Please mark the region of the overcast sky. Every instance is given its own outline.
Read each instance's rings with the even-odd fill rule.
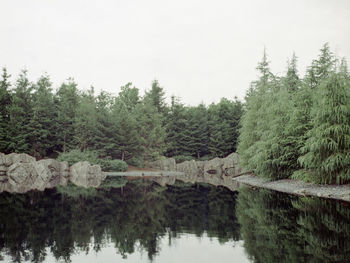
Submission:
[[[37,80],[40,75],[47,71],[56,87],[69,77],[73,77],[81,89],[86,89],[92,84],[97,91],[103,90],[118,94],[120,87],[128,82],[132,82],[142,92],[150,88],[152,80],[157,79],[165,90],[168,98],[172,95],[181,97],[184,103],[194,105],[203,102],[207,104],[218,101],[222,96],[231,99],[235,96],[243,98],[250,82],[258,77],[255,68],[260,59],[265,45],[273,73],[285,73],[287,59],[295,51],[299,59],[299,69],[302,74],[312,60],[316,58],[322,45],[328,41],[332,50],[338,57],[346,57],[350,63],[350,0],[229,0],[225,1],[193,0],[122,0],[0,0],[0,67],[5,66],[13,76],[12,81],[23,68],[28,68],[30,80]]]

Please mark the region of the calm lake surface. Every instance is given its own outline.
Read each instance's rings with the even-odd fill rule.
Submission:
[[[239,192],[233,192],[224,187],[217,187],[206,184],[191,184],[178,181],[173,185],[162,186],[150,180],[141,179],[129,181],[124,178],[119,178],[98,190],[70,187],[46,190],[45,192],[30,192],[26,194],[0,193],[0,262],[238,262],[350,262],[350,204],[315,198],[300,198],[272,191],[243,188]]]

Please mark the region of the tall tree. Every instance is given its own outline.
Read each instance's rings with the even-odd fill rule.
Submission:
[[[74,139],[77,146],[82,151],[95,149],[95,142],[97,130],[97,125],[98,127],[97,121],[96,102],[94,94],[94,88],[92,87],[86,92],[81,94],[76,111],[74,122],[74,126],[75,130]]]
[[[156,79],[152,82],[152,86],[150,91],[146,91],[145,95],[145,99],[146,99],[150,100],[153,105],[154,106],[155,106],[158,112],[159,113],[164,114],[165,112],[165,93],[162,87],[160,87],[159,83]]]
[[[0,106],[1,104],[0,111],[0,152],[8,153],[9,151],[9,132],[10,128],[9,124],[10,118],[10,108],[12,97],[9,89],[11,85],[9,78],[12,76],[7,73],[7,69],[3,67],[2,72],[3,70],[2,78],[0,81]]]
[[[29,125],[29,137],[31,148],[31,152],[35,157],[40,158],[47,156],[50,154],[52,154],[56,143],[56,129],[57,127],[55,122],[56,118],[56,114],[55,107],[51,85],[53,84],[50,81],[49,76],[44,75],[33,85],[34,91],[32,97],[32,101],[33,105],[32,108],[33,114],[30,120]]]
[[[350,87],[350,81],[343,73],[330,73],[329,77],[322,81],[318,89],[316,102],[313,107],[312,114],[313,120],[312,122],[313,126],[307,135],[308,137],[304,148],[307,153],[299,158],[300,163],[305,170],[301,172],[304,180],[309,180],[315,183],[344,183],[350,181]]]
[[[21,152],[30,153],[31,149],[29,138],[30,131],[29,130],[29,124],[32,117],[32,95],[31,93],[33,89],[32,83],[28,79],[26,70],[22,70],[22,71],[17,79],[12,95],[12,101],[11,105],[9,109],[10,117],[10,123],[9,136],[9,151],[14,152]]]
[[[140,139],[137,132],[137,123],[134,112],[136,106],[139,102],[138,89],[135,87],[131,88],[132,83],[129,83],[121,87],[121,91],[115,101],[113,108],[113,120],[115,127],[115,131],[114,142],[117,146],[113,157],[125,160],[129,159],[137,155],[141,150],[140,145]]]
[[[74,122],[78,105],[79,98],[77,86],[73,79],[69,78],[67,83],[63,83],[59,88],[56,94],[55,98],[57,110],[57,150],[65,152],[75,147],[74,142]]]

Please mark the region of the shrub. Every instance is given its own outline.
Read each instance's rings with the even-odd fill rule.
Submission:
[[[75,163],[82,161],[87,161],[91,164],[98,164],[98,156],[96,152],[92,151],[83,151],[83,152],[78,149],[75,149],[68,152],[63,153],[59,153],[58,157],[57,158],[58,161],[67,161],[70,166],[74,164]]]
[[[101,167],[103,171],[111,172],[126,171],[128,167],[127,163],[121,160],[116,159],[112,160],[108,159],[101,159],[97,161],[99,162],[98,163]]]
[[[122,171],[126,171],[128,167],[127,163],[121,160],[115,159],[114,160],[108,159],[99,159],[97,153],[93,151],[83,151],[83,152],[78,149],[74,149],[69,152],[63,153],[59,153],[57,160],[60,161],[67,161],[70,166],[78,162],[84,161],[88,161],[90,164],[95,165],[100,165],[101,169],[104,171],[111,171],[115,172]]]

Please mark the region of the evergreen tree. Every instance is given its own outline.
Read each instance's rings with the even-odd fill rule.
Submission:
[[[0,108],[0,152],[9,153],[9,132],[10,128],[9,124],[10,118],[10,111],[9,113],[12,97],[9,90],[11,84],[8,79],[12,76],[7,73],[7,72],[6,68],[1,69],[3,70],[2,78],[0,81],[0,103],[1,107]]]
[[[189,134],[186,135],[185,131],[188,126],[188,121],[186,118],[186,110],[183,104],[178,99],[173,96],[171,99],[171,105],[168,113],[166,130],[167,132],[167,151],[166,155],[170,157],[172,156],[185,155],[191,155],[188,151],[187,143],[189,138]]]
[[[79,98],[77,86],[73,79],[69,79],[67,83],[63,83],[59,88],[57,92],[55,97],[57,112],[57,143],[56,141],[58,151],[66,152],[75,147],[74,142],[74,136],[75,132],[74,128],[74,122],[78,105]]]
[[[87,150],[91,150],[95,149],[95,142],[98,124],[97,123],[96,101],[94,95],[94,90],[92,86],[87,93],[82,93],[79,99],[74,121],[74,126],[75,130],[74,137],[75,142],[78,148],[83,151]]]
[[[158,110],[153,104],[151,100],[146,98],[135,107],[135,112],[134,112],[137,125],[137,135],[140,141],[140,150],[142,150],[140,158],[144,161],[151,161],[162,155],[165,150],[165,141],[166,133],[165,128],[162,124],[162,115],[158,111]]]
[[[108,93],[102,91],[97,97],[96,100],[97,128],[96,126],[97,133],[95,135],[95,148],[98,152],[99,156],[104,158],[110,156],[112,156],[115,149],[116,145],[113,138],[115,134],[114,126],[113,122],[112,113],[113,97]]]
[[[209,153],[208,144],[209,144],[208,123],[208,115],[207,110],[204,104],[200,104],[199,106],[195,107],[190,107],[187,112],[188,118],[188,126],[190,126],[186,130],[190,139],[190,141],[188,145],[188,149],[190,153],[193,157],[199,158]]]
[[[312,128],[307,135],[308,137],[304,149],[307,153],[299,158],[299,162],[305,170],[300,172],[304,180],[309,180],[315,183],[336,183],[338,184],[350,181],[350,105],[350,83],[349,79],[341,73],[330,73],[328,78],[321,83],[318,89],[316,103],[313,107],[312,114],[313,119],[312,124]]]
[[[54,101],[51,86],[52,84],[48,76],[41,76],[35,85],[33,85],[34,91],[32,97],[32,101],[33,105],[32,108],[33,114],[30,120],[29,125],[29,137],[31,148],[31,154],[38,158],[41,158],[53,153],[54,148],[56,143],[56,129],[57,127],[55,122],[56,118],[56,114]]]
[[[17,80],[14,88],[12,94],[12,101],[11,105],[9,109],[10,118],[9,127],[9,142],[8,149],[10,152],[29,153],[31,152],[31,147],[29,138],[30,134],[29,124],[32,117],[32,95],[31,93],[33,89],[32,85],[27,77],[27,71],[23,70],[20,74]]]
[[[135,116],[135,108],[139,101],[138,89],[135,87],[131,87],[132,83],[129,83],[121,87],[121,91],[115,101],[112,114],[113,122],[115,126],[114,130],[115,130],[114,142],[116,146],[116,149],[114,153],[113,158],[118,158],[122,160],[126,160],[138,155],[141,150],[140,143],[140,139],[137,132],[137,122]]]
[[[245,107],[245,111],[242,117],[239,139],[238,150],[241,165],[248,170],[256,170],[257,166],[260,162],[261,157],[258,153],[264,149],[264,142],[261,140],[262,134],[269,126],[269,124],[266,120],[266,109],[269,105],[267,99],[271,89],[271,80],[273,76],[269,68],[269,63],[267,59],[266,51],[264,50],[262,61],[258,63],[257,69],[260,74],[259,80],[252,83],[245,98],[246,102]]]
[[[145,99],[146,99],[150,100],[153,105],[154,106],[155,106],[158,112],[159,113],[164,114],[165,112],[166,107],[165,104],[165,93],[162,87],[161,88],[157,80],[154,80],[152,83],[152,87],[150,91],[146,91],[145,95]]]

